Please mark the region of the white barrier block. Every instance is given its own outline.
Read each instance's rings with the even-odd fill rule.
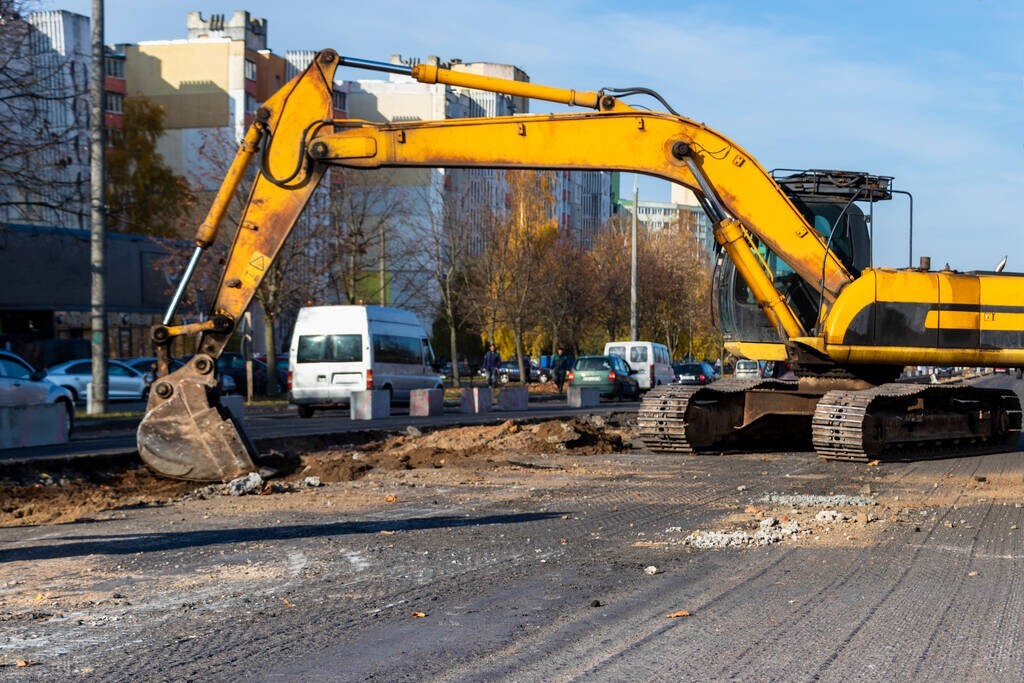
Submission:
[[[528,409],[528,391],[526,387],[503,387],[498,394],[498,406],[500,410],[507,411],[520,411]]]
[[[381,390],[372,391],[353,391],[350,395],[350,416],[352,420],[365,420],[380,419],[390,417],[390,392]]]
[[[410,394],[409,416],[434,416],[443,414],[444,410],[444,393],[442,389],[420,389],[412,390]]]
[[[68,414],[64,406],[57,404],[37,404],[25,406],[0,407],[0,448],[14,448],[67,443]]]
[[[467,387],[461,389],[460,408],[461,413],[470,413],[475,414],[491,412],[491,389],[488,387]]]
[[[569,407],[594,407],[599,405],[600,401],[600,390],[595,387],[589,387],[569,386],[567,394],[567,403]]]

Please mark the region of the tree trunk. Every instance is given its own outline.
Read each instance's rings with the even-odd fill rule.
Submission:
[[[453,386],[457,387],[461,387],[461,382],[458,359],[456,326],[450,314],[449,315],[449,322],[450,346],[452,369],[452,378]]]
[[[529,368],[525,361],[523,353],[523,345],[522,340],[523,336],[522,323],[520,318],[516,317],[514,324],[514,330],[515,348],[518,362],[520,383],[527,384],[529,380]]]

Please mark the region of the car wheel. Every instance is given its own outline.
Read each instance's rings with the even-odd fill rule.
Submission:
[[[69,439],[73,430],[74,424],[75,409],[73,403],[65,400],[61,400],[57,403],[63,405],[67,413],[67,421],[65,429],[65,437]]]
[[[307,419],[312,417],[314,413],[314,407],[307,405],[297,405],[299,418]]]
[[[499,375],[499,382],[502,384],[508,384],[510,380],[509,381],[509,376],[506,374],[501,374],[503,375]]]
[[[148,385],[143,388],[143,390],[141,396],[141,400],[144,401],[148,401],[150,390],[150,386]]]

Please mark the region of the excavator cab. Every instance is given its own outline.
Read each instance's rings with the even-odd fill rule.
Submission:
[[[824,239],[850,273],[857,276],[871,264],[871,230],[862,205],[869,207],[875,202],[892,199],[891,177],[852,172],[815,170],[795,171],[772,171],[772,176],[806,220]],[[730,259],[723,250],[717,259],[714,277],[713,313],[723,332],[726,343],[779,344],[779,334],[766,317],[756,299]],[[771,276],[776,290],[782,295],[806,329],[814,329],[823,312],[821,296],[781,258],[762,243],[754,240],[760,259]],[[769,361],[783,358],[761,358]]]

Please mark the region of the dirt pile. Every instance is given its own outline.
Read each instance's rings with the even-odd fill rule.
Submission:
[[[279,466],[283,474],[266,482],[258,492],[263,494],[284,493],[304,489],[313,478],[325,483],[354,481],[374,471],[386,477],[388,472],[417,469],[463,471],[467,469],[490,470],[511,467],[549,467],[531,462],[544,455],[567,452],[577,455],[609,454],[623,450],[631,434],[628,428],[609,427],[602,418],[556,420],[528,426],[511,420],[499,425],[441,429],[424,433],[412,427],[408,433],[350,447],[338,447],[303,453],[271,454],[270,462]],[[76,467],[8,469],[0,481],[0,526],[64,523],[88,519],[90,514],[113,509],[169,504],[175,501],[230,494],[220,486],[200,487],[195,483],[157,477],[141,465],[84,462]]]
[[[316,476],[325,482],[350,481],[361,477],[374,470],[403,470],[433,468],[498,468],[513,464],[521,466],[532,455],[568,452],[579,455],[607,454],[623,451],[631,434],[626,430],[607,426],[600,418],[549,421],[533,425],[523,425],[511,420],[495,426],[460,427],[421,433],[417,430],[354,449],[331,449],[302,455],[302,467],[297,471],[303,476]]]

